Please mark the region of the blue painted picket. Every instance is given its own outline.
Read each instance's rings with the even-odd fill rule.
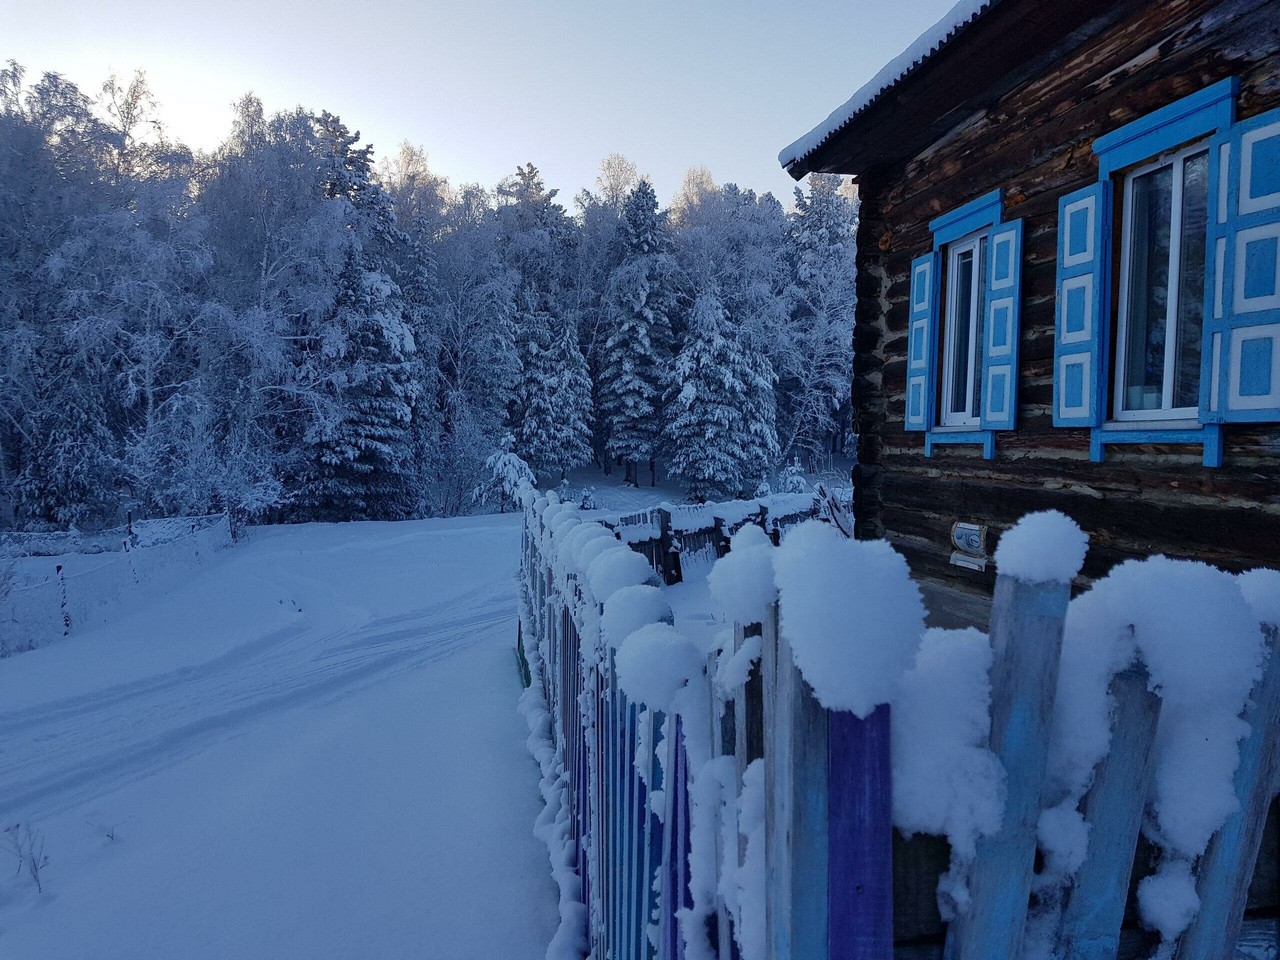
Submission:
[[[1026,582],[1001,575],[992,616],[992,748],[1006,768],[1007,795],[1003,828],[981,841],[968,877],[972,905],[935,943],[895,943],[895,869],[906,886],[936,883],[939,868],[894,853],[890,707],[881,706],[865,719],[822,708],[795,666],[774,605],[759,624],[734,625],[735,649],[759,635],[761,659],[746,687],[716,707],[713,756],[732,756],[738,780],[754,758],[765,763],[766,957],[748,960],[883,960],[945,956],[949,960],[1020,960],[1036,859],[1036,831],[1069,585]],[[701,935],[718,960],[741,960],[732,912],[719,901],[703,932],[683,927],[692,917],[690,760],[685,743],[686,717],[652,712],[628,701],[618,684],[613,652],[587,668],[581,655],[583,595],[571,575],[566,596],[538,551],[543,532],[539,514],[529,513],[523,542],[529,616],[521,622],[523,642],[541,651],[541,681],[566,779],[570,850],[590,925],[583,935],[595,956],[612,960],[687,960],[687,939]],[[1088,853],[1069,890],[1057,933],[1056,954],[1070,960],[1122,960],[1130,956],[1121,928],[1135,865],[1135,850],[1149,784],[1160,702],[1140,667],[1115,677],[1112,750],[1097,768],[1081,811],[1090,827]],[[1177,960],[1233,960],[1266,819],[1280,785],[1280,629],[1267,624],[1270,656],[1245,714],[1251,733],[1242,743],[1236,790],[1241,807],[1216,836],[1198,867],[1201,912],[1178,946]],[[666,579],[679,579],[674,540],[682,535],[700,551],[723,553],[734,528],[720,519],[700,531],[648,513],[635,516],[625,538]],[[764,514],[739,512],[749,522],[769,523]]]

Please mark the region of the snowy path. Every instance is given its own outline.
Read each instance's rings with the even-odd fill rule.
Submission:
[[[280,957],[539,958],[556,925],[555,902],[543,849],[530,833],[540,800],[515,701],[513,566],[518,554],[518,519],[512,516],[394,524],[259,529],[174,595],[113,626],[0,663],[0,822],[30,821],[45,836],[45,895],[0,873],[0,957],[19,958]]]

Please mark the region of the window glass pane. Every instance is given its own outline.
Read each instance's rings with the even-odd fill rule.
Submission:
[[[1124,410],[1148,410],[1161,408],[1164,377],[1165,331],[1168,304],[1172,201],[1172,166],[1166,166],[1132,179],[1132,218],[1129,289],[1128,293]]]
[[[972,328],[972,308],[974,276],[974,256],[971,250],[959,254],[956,260],[955,293],[955,311],[954,318],[951,393],[949,408],[951,412],[968,415],[969,411],[970,352],[969,347]]]
[[[1204,296],[1207,221],[1208,153],[1199,153],[1186,159],[1183,169],[1182,217],[1179,267],[1176,340],[1174,366],[1173,407],[1178,408],[1198,407]]]

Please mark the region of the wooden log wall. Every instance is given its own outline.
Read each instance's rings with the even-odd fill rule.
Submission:
[[[977,572],[950,565],[950,529],[955,520],[989,524],[991,540],[1030,509],[1058,508],[1078,520],[1092,538],[1084,578],[1097,577],[1123,559],[1155,553],[1200,558],[1230,568],[1280,564],[1280,425],[1227,425],[1224,467],[1204,468],[1199,447],[1170,445],[1108,446],[1105,463],[1090,462],[1088,430],[1053,428],[1051,411],[1057,206],[1059,197],[1098,179],[1094,139],[1152,110],[1232,75],[1241,79],[1236,115],[1243,119],[1280,105],[1280,4],[1272,0],[1144,0],[1039,5],[1014,1],[992,11],[989,22],[958,38],[895,93],[896,124],[940,125],[929,103],[949,96],[961,70],[991,72],[985,92],[939,108],[946,130],[907,161],[874,163],[875,145],[855,148],[864,156],[824,167],[858,175],[862,197],[853,397],[860,443],[855,502],[858,535],[891,538],[909,557],[916,574],[990,592],[995,571]],[[926,459],[923,435],[903,431],[909,261],[932,247],[929,220],[996,187],[1004,189],[1006,219],[1025,218],[1018,430],[998,433],[995,460],[983,461],[978,447],[943,446]],[[1022,42],[1046,48],[1020,65],[1021,75],[1000,72],[998,43],[1016,42],[1020,16]],[[1080,11],[1070,33],[1048,42],[1034,21],[1071,14]]]

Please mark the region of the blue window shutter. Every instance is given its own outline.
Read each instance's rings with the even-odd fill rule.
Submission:
[[[1248,422],[1280,420],[1280,110],[1274,110],[1232,126],[1211,140],[1208,244],[1206,252],[1205,334],[1202,358],[1201,418],[1207,422]]]
[[[1056,426],[1100,426],[1105,412],[1106,345],[1107,340],[1111,188],[1110,181],[1102,181],[1061,198],[1059,206],[1053,395],[1053,421]]]
[[[994,226],[989,237],[982,352],[983,373],[980,421],[984,430],[1010,430],[1016,426],[1021,289],[1021,270],[1023,223],[1021,219]]]
[[[935,422],[934,408],[936,369],[939,274],[939,254],[931,253],[913,260],[910,273],[907,380],[906,384],[904,428],[909,431],[927,431]]]

